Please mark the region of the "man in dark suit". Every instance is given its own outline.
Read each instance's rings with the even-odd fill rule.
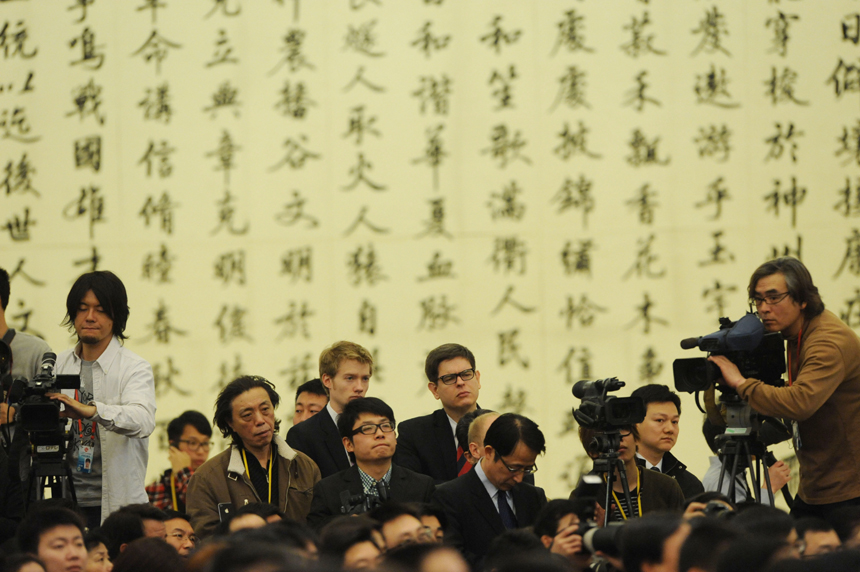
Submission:
[[[318,529],[340,514],[364,512],[363,508],[375,503],[376,498],[381,502],[389,500],[400,502],[428,502],[435,488],[431,478],[400,467],[392,463],[397,443],[395,432],[395,419],[392,409],[380,399],[370,397],[351,401],[345,407],[338,421],[338,429],[347,451],[353,455],[356,465],[323,479],[316,484],[308,524]]]
[[[437,485],[452,480],[472,468],[463,454],[463,449],[468,447],[468,443],[457,443],[455,435],[456,424],[462,416],[476,409],[480,386],[480,372],[476,370],[475,358],[470,350],[458,344],[444,344],[431,351],[425,361],[425,373],[428,379],[428,389],[442,404],[442,408],[430,414],[405,421],[400,425],[397,452],[394,460],[397,465],[432,477]]]
[[[446,542],[459,549],[473,566],[477,567],[486,555],[490,542],[507,529],[527,527],[533,524],[538,513],[547,501],[543,490],[523,482],[524,475],[536,471],[535,458],[545,451],[545,439],[535,422],[518,414],[508,413],[500,416],[489,426],[484,441],[484,456],[474,469],[452,481],[439,486],[432,501],[444,510],[448,520],[445,536]]]
[[[310,418],[293,426],[287,434],[287,442],[292,448],[308,455],[318,466],[323,478],[349,468],[351,463],[337,428],[337,420],[347,403],[352,400],[364,397],[367,391],[372,373],[373,360],[371,354],[363,347],[352,342],[342,341],[334,344],[321,353],[319,361],[320,378],[329,395],[329,401],[324,410]]]

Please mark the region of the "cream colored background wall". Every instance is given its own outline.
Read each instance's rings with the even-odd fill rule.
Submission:
[[[678,348],[679,339],[716,331],[718,316],[740,317],[746,309],[745,283],[755,266],[779,252],[799,255],[810,268],[828,306],[857,328],[860,191],[860,58],[857,0],[639,0],[459,0],[197,0],[193,1],[9,0],[0,3],[0,133],[0,165],[6,167],[0,211],[0,265],[15,273],[8,316],[13,327],[39,333],[59,352],[73,343],[59,325],[69,285],[97,253],[97,268],[116,271],[128,287],[131,310],[128,346],[151,361],[158,378],[158,432],[151,441],[149,479],[167,467],[163,426],[187,407],[210,413],[219,384],[238,373],[260,374],[277,384],[285,401],[280,416],[288,419],[294,384],[314,376],[319,350],[341,338],[371,347],[379,363],[369,393],[387,399],[401,420],[434,409],[421,366],[428,350],[454,340],[474,350],[482,376],[481,406],[521,412],[538,420],[549,440],[537,480],[553,496],[566,495],[578,472],[583,450],[568,426],[571,381],[617,376],[631,389],[648,380],[672,385],[671,360],[693,355]],[[692,397],[684,396],[683,433],[676,452],[700,475],[708,465]],[[100,137],[101,168],[76,164],[75,142]],[[142,160],[150,144],[171,149],[169,175]],[[728,192],[718,217],[708,186]],[[792,179],[806,193],[792,210]],[[87,84],[100,91],[95,100],[81,94]],[[159,105],[155,95],[164,85],[168,98]],[[88,32],[95,48],[83,59]],[[435,82],[437,99],[423,99]],[[779,185],[778,208],[768,201]]]

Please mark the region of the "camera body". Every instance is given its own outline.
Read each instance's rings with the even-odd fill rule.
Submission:
[[[592,381],[579,381],[572,388],[573,395],[581,400],[579,408],[573,408],[573,414],[577,422],[584,427],[604,431],[632,425],[642,422],[645,415],[645,408],[641,398],[635,397],[620,398],[606,395],[611,391],[616,391],[626,384],[615,377]]]
[[[784,342],[778,332],[766,333],[760,320],[754,314],[748,313],[739,320],[734,322],[727,318],[720,318],[720,330],[703,337],[683,340],[680,345],[684,349],[691,349],[695,347],[712,355],[723,355],[738,367],[742,376],[746,378],[754,378],[775,386],[783,386],[782,376],[785,372]],[[676,359],[673,364],[675,387],[679,392],[694,393],[708,389],[722,376],[717,366],[705,358]]]
[[[53,372],[56,361],[56,354],[48,352],[43,355],[39,373],[24,385],[23,392],[20,400],[17,404],[18,413],[16,419],[21,429],[29,433],[45,433],[56,432],[61,425],[60,410],[60,403],[47,397],[49,393],[56,393],[65,389],[80,389],[80,375],[63,375],[55,376]]]

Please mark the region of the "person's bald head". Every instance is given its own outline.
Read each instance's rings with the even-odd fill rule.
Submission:
[[[469,428],[468,439],[469,437],[469,450],[472,462],[476,463],[484,456],[484,438],[488,429],[493,422],[498,418],[500,414],[496,412],[489,412],[475,418]]]

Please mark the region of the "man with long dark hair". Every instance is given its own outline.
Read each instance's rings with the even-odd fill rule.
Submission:
[[[737,367],[724,356],[710,356],[710,360],[720,367],[724,383],[731,387],[759,413],[792,420],[795,445],[800,466],[800,484],[791,514],[796,517],[815,516],[825,518],[833,510],[850,505],[860,505],[860,481],[856,478],[860,468],[860,381],[860,339],[854,331],[831,312],[826,309],[807,269],[798,259],[784,257],[764,263],[753,273],[748,288],[749,297],[768,332],[780,332],[787,342],[788,382],[784,387],[775,387],[754,379],[745,379]]]
[[[73,442],[67,456],[79,506],[87,516],[87,525],[92,528],[98,525],[112,512],[124,505],[147,502],[145,480],[148,458],[148,438],[155,427],[155,395],[153,371],[149,363],[122,345],[129,312],[126,290],[120,279],[110,271],[96,271],[82,275],[75,281],[67,298],[65,324],[77,334],[78,342],[74,348],[63,352],[57,357],[56,374],[79,374],[81,378],[80,390],[68,390],[50,396],[64,405],[63,416],[72,419]]]

